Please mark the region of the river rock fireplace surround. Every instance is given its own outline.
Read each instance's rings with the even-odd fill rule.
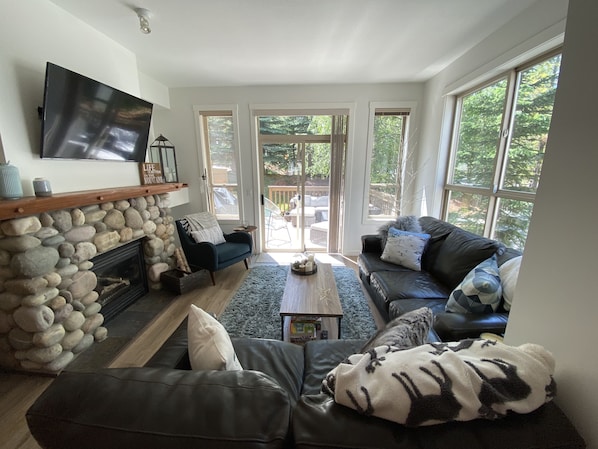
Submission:
[[[176,183],[151,186],[138,186],[60,194],[45,198],[30,197],[12,201],[0,201],[0,366],[11,370],[56,373],[60,372],[79,354],[96,342],[104,340],[107,336],[97,277],[93,266],[114,251],[137,246],[141,264],[143,271],[139,280],[142,290],[161,288],[160,274],[175,267],[174,221],[169,208],[169,193],[185,185]],[[108,319],[125,306],[117,306],[115,311],[106,311]]]

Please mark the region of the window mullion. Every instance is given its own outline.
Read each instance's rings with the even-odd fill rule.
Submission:
[[[485,236],[489,237],[493,236],[499,212],[500,201],[497,197],[497,194],[502,187],[507,165],[508,150],[511,139],[514,119],[514,105],[516,104],[517,82],[518,78],[516,70],[509,71],[507,86],[507,92],[505,98],[505,106],[503,114],[501,129],[501,134],[495,162],[495,168],[493,182],[492,194],[490,194],[487,217],[484,232]]]
[[[507,165],[508,150],[510,145],[515,113],[514,108],[516,104],[517,89],[518,83],[517,71],[513,70],[509,73],[507,85],[507,92],[505,102],[505,108],[503,114],[503,119],[501,127],[501,134],[499,146],[497,153],[495,171],[493,183],[495,192],[502,188],[504,178]]]
[[[457,156],[456,148],[458,148],[459,140],[459,133],[458,131],[462,116],[463,101],[463,97],[459,97],[456,102],[455,107],[455,114],[453,122],[452,131],[451,143],[450,148],[451,148],[450,155],[450,159],[448,163],[448,169],[446,174],[445,181],[447,185],[453,182],[455,168],[455,164]]]

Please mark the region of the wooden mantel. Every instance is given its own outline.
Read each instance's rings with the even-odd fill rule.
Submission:
[[[170,192],[175,191],[187,186],[185,183],[166,183],[164,184],[158,184],[134,186],[71,192],[54,194],[49,197],[38,197],[32,196],[14,200],[6,200],[0,201],[0,220],[4,220],[9,219],[37,214],[44,212],[96,204]]]

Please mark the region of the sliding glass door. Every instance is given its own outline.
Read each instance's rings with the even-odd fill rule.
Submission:
[[[338,227],[330,234],[331,209],[335,214],[333,222],[338,224],[341,208],[341,199],[342,181],[332,185],[334,166],[332,128],[335,117],[328,115],[264,115],[258,117],[259,133],[259,146],[261,162],[261,196],[264,250],[271,251],[297,252],[307,250],[312,252],[325,251],[337,246]],[[337,169],[341,172],[334,177],[342,180],[342,163]],[[343,135],[340,153],[344,155],[344,145],[345,139]],[[335,243],[330,245],[332,235]]]

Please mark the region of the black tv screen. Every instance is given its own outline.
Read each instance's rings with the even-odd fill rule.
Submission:
[[[149,102],[49,62],[47,62],[42,117],[42,131],[41,158],[56,159],[84,159],[144,162],[146,152],[153,105]]]

